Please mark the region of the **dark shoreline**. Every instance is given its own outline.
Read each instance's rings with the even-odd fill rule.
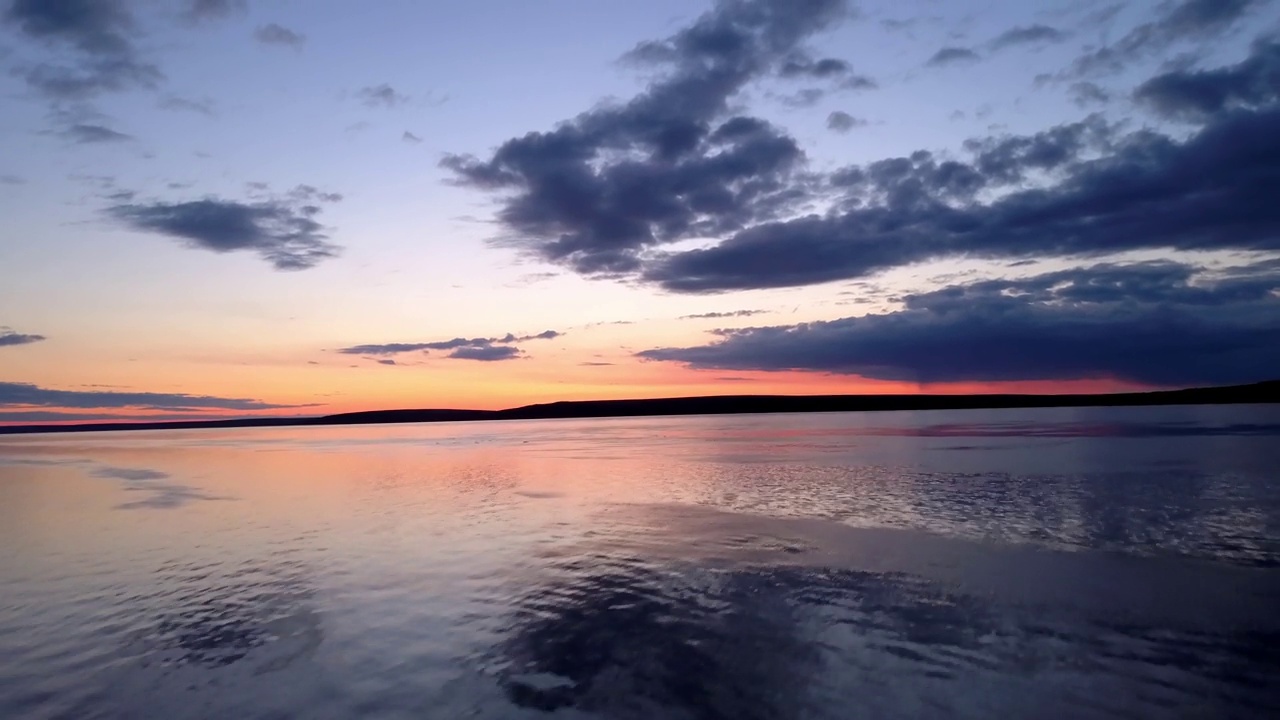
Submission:
[[[76,424],[0,426],[0,434],[297,426],[430,422],[723,414],[1018,408],[1280,403],[1280,379],[1247,385],[1133,393],[1056,395],[983,394],[979,395],[835,395],[807,396],[749,395],[593,401],[565,401],[499,410],[409,409],[369,411],[314,417],[282,418],[255,418],[197,421],[97,423]]]

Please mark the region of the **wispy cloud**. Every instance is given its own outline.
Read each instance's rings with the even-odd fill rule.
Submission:
[[[43,341],[47,339],[45,336],[34,334],[25,334],[19,333],[7,327],[0,327],[0,347],[14,346],[30,344]]]
[[[104,391],[78,391],[50,389],[27,383],[0,382],[0,408],[13,409],[40,407],[52,407],[86,409],[107,408],[132,408],[176,411],[217,409],[251,411],[303,407],[299,405],[276,404],[252,399],[169,393]]]
[[[341,248],[328,242],[327,229],[315,219],[322,211],[321,203],[333,203],[342,199],[340,194],[323,192],[309,185],[300,185],[288,194],[268,195],[249,201],[236,201],[213,198],[175,202],[121,203],[106,208],[108,215],[132,229],[164,235],[182,240],[191,246],[220,253],[243,251],[255,252],[279,270],[300,270],[313,267],[321,261],[337,256]]]
[[[374,356],[396,355],[413,352],[449,351],[448,358],[492,361],[510,359],[521,356],[521,352],[515,345],[534,340],[548,340],[560,337],[564,334],[553,329],[535,334],[518,336],[512,333],[499,337],[456,338],[440,341],[405,343],[362,344],[341,348],[335,351],[342,354]]]
[[[254,33],[254,39],[263,44],[293,47],[300,50],[306,42],[305,36],[290,29],[276,23],[270,23],[257,28]]]

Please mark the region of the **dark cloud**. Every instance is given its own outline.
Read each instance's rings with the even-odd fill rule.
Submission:
[[[1255,43],[1248,58],[1236,65],[1210,70],[1176,70],[1156,76],[1141,84],[1134,93],[1134,98],[1167,118],[1202,121],[1212,116],[1237,108],[1257,108],[1280,101],[1280,40],[1266,40]]]
[[[1069,93],[1072,100],[1078,107],[1087,107],[1093,105],[1102,105],[1108,103],[1111,99],[1111,95],[1103,88],[1093,82],[1076,82],[1070,86]]]
[[[288,408],[297,406],[273,404],[257,400],[171,393],[53,390],[26,383],[0,382],[0,407],[12,409],[30,407],[56,407],[85,409],[96,408],[136,408],[179,411],[184,410],[223,409],[244,411]]]
[[[246,13],[247,9],[246,0],[188,0],[184,16],[188,20],[194,22],[200,22],[224,19],[234,15]]]
[[[404,131],[401,137],[401,141],[413,144],[418,144],[422,142],[422,138],[408,131]]]
[[[789,107],[799,109],[811,108],[821,102],[828,92],[819,88],[805,88],[790,94],[779,96],[779,98],[783,104]]]
[[[737,317],[745,317],[768,313],[764,310],[737,310],[739,311],[721,312],[712,312],[680,316],[678,319],[717,319]]]
[[[777,72],[779,77],[792,80],[828,80],[836,82],[835,87],[841,89],[863,90],[877,88],[878,84],[870,77],[853,73],[852,67],[847,61],[835,58],[814,59],[805,54],[801,53],[793,55],[782,62]]]
[[[1033,24],[1035,25],[1014,27],[1002,33],[990,42],[991,49],[996,50],[1004,49],[1014,46],[1032,44],[1045,44],[1061,42],[1068,37],[1068,33],[1052,27],[1041,24]]]
[[[412,352],[447,351],[488,348],[499,346],[509,346],[534,340],[548,340],[563,336],[564,333],[552,330],[535,334],[518,336],[512,333],[500,337],[478,338],[465,338],[459,337],[442,341],[407,343],[366,344],[341,348],[335,351],[342,354],[369,355],[391,355]]]
[[[102,92],[117,91],[138,87],[153,87],[164,77],[156,67],[140,60],[134,42],[138,31],[136,20],[124,0],[12,0],[3,14],[3,20],[28,39],[48,46],[57,58],[58,64],[43,63],[20,68],[19,72],[32,89],[53,100],[73,100],[84,99]]]
[[[213,102],[207,99],[203,100],[194,100],[171,95],[160,98],[158,104],[160,108],[168,110],[192,112],[210,117],[216,115]]]
[[[1158,4],[1159,11],[1155,19],[1135,27],[1115,42],[1101,47],[1082,56],[1075,61],[1068,75],[1078,76],[1118,72],[1132,62],[1166,50],[1175,44],[1186,41],[1207,39],[1231,29],[1254,8],[1263,4],[1269,0],[1181,0]]]
[[[815,60],[806,56],[793,56],[783,62],[778,71],[779,76],[787,79],[798,78],[816,79],[839,78],[851,73],[852,69],[851,65],[846,61],[834,58],[827,58]]]
[[[980,56],[974,51],[968,48],[958,47],[944,47],[936,52],[925,64],[932,67],[938,67],[971,62],[979,60]]]
[[[795,140],[763,120],[746,116],[730,117],[730,102],[748,82],[771,73],[803,51],[802,42],[846,14],[842,0],[726,0],[666,40],[640,43],[627,58],[657,68],[662,74],[640,94],[623,103],[604,105],[583,113],[547,132],[533,132],[504,142],[488,159],[451,155],[442,162],[462,184],[502,195],[503,203],[497,217],[508,234],[496,241],[588,274],[616,274],[637,271],[642,253],[655,245],[690,237],[713,236],[790,212],[803,197],[795,187],[804,156]]]
[[[597,367],[614,366],[614,363],[606,362],[580,362],[578,366],[591,367]]]
[[[522,353],[519,349],[511,346],[467,346],[458,348],[449,354],[448,358],[491,362],[521,358]]]
[[[401,94],[388,84],[384,83],[376,86],[366,86],[357,93],[364,105],[371,107],[394,107],[409,101],[408,96]]]
[[[270,23],[255,29],[254,38],[259,42],[264,44],[289,46],[300,49],[305,43],[305,36],[275,23]]]
[[[221,253],[239,251],[254,251],[279,270],[300,270],[309,268],[339,253],[340,248],[328,242],[327,229],[316,220],[322,209],[318,203],[339,201],[342,195],[322,192],[303,184],[284,196],[267,196],[249,203],[213,198],[173,203],[161,202],[115,204],[105,209],[108,215],[135,230],[160,234],[186,241],[190,246]]]
[[[82,123],[76,123],[58,131],[58,135],[76,143],[85,144],[123,142],[133,140],[132,136],[117,131],[102,125]]]
[[[6,327],[0,327],[0,347],[23,345],[34,343],[46,340],[45,336],[34,334],[23,334]]]
[[[393,366],[397,364],[394,359],[379,359],[375,361],[380,364],[386,365]]]
[[[839,133],[846,133],[858,127],[864,127],[870,123],[864,119],[855,117],[844,111],[834,111],[828,115],[826,124],[828,128]]]
[[[1249,382],[1274,378],[1280,365],[1280,264],[1273,262],[1212,279],[1198,278],[1196,268],[1169,262],[1125,266],[1107,265],[1051,273],[1023,280],[994,280],[908,296],[903,310],[885,314],[795,325],[718,331],[718,341],[699,347],[658,349],[638,353],[644,359],[681,362],[697,368],[739,370],[805,370],[858,375],[870,378],[924,382],[1039,380],[1106,378],[1163,386]]]
[[[1268,188],[1280,186],[1280,110],[1226,114],[1182,142],[1143,129],[1125,135],[1098,119],[1060,126],[1031,136],[994,137],[966,144],[974,156],[970,162],[939,161],[926,151],[844,170],[831,176],[831,185],[845,193],[837,211],[780,222],[763,223],[734,234],[715,246],[651,259],[642,276],[671,290],[693,292],[801,285],[867,276],[884,269],[937,258],[962,256],[1016,259],[1063,256],[1094,256],[1139,249],[1280,251],[1280,210]],[[983,201],[979,192],[996,193]]]
[[[29,40],[45,46],[51,51],[52,63],[39,63],[17,68],[17,72],[33,90],[53,101],[81,101],[101,93],[155,87],[164,77],[155,66],[140,59],[134,41],[138,31],[136,21],[124,0],[13,0],[4,11],[3,20]]]

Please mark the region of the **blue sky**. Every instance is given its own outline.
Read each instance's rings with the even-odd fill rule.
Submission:
[[[1257,190],[1279,174],[1273,144],[1232,145],[1275,129],[1280,4],[1264,0],[1113,2],[569,2],[377,3],[208,0],[6,0],[0,25],[0,214],[0,421],[167,412],[315,412],[388,406],[502,406],[537,400],[727,392],[975,391],[1012,388],[1109,389],[1263,380],[1280,364],[1279,221]],[[225,399],[191,405],[138,402],[137,392]],[[354,353],[378,345],[416,350]]]

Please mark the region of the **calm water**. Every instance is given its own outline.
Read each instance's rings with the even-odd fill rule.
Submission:
[[[0,718],[539,718],[876,718],[1280,718],[1280,406],[705,417],[0,437]]]

